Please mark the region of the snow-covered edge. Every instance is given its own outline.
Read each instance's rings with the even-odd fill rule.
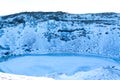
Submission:
[[[0,72],[0,80],[53,80],[55,79],[44,77],[37,77],[33,76],[35,77],[31,76],[17,75],[13,74],[5,73]]]
[[[65,74],[57,75],[56,74],[53,78],[43,77],[38,77],[30,76],[18,75],[14,74],[4,73],[0,72],[0,80],[119,80],[120,78],[120,67],[114,66],[109,66],[107,67],[103,67],[92,70],[86,72],[82,71],[78,72],[73,75],[69,75],[69,76]]]

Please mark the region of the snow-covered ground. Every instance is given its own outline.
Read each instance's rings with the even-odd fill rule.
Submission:
[[[13,74],[3,73],[0,72],[0,80],[53,80],[55,79],[44,77],[35,77],[31,76],[17,75]]]
[[[3,72],[8,73],[21,75],[43,77],[43,76],[50,77],[57,80],[87,80],[85,79],[89,80],[92,77],[96,79],[102,77],[101,78],[101,80],[104,78],[103,80],[109,80],[110,77],[111,79],[110,74],[113,78],[113,80],[117,80],[115,79],[120,78],[120,71],[118,66],[120,66],[120,64],[112,59],[106,58],[95,57],[85,56],[35,56],[29,55],[31,56],[24,56],[10,59],[7,61],[1,62],[0,65],[0,70]],[[96,78],[95,77],[95,76],[99,76]],[[92,78],[91,80],[93,80]],[[103,72],[100,72],[101,71]],[[117,77],[114,77],[115,76]]]

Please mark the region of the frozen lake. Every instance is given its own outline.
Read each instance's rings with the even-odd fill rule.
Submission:
[[[120,64],[115,61],[112,59],[96,57],[82,56],[35,56],[29,55],[31,56],[25,56],[13,58],[6,61],[0,63],[0,68],[1,72],[17,74],[19,74],[33,76],[52,76],[60,74],[72,75],[73,74],[80,71],[87,71],[101,67],[108,66],[120,66]]]

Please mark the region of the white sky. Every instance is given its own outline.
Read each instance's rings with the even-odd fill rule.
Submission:
[[[20,12],[29,11],[62,11],[72,13],[91,13],[106,12],[116,12],[120,13],[120,0],[0,0],[0,15],[4,15],[16,13]]]

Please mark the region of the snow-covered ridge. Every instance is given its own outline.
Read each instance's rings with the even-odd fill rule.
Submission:
[[[107,13],[87,14],[72,14],[61,12],[22,12],[24,13],[20,13],[6,16],[2,16],[0,22],[0,56],[3,57],[7,55],[30,54],[36,54],[55,53],[69,53],[86,54],[88,53],[98,55],[109,57],[113,57],[118,58],[120,57],[120,14],[116,13]]]
[[[105,67],[96,69],[86,72],[79,72],[71,76],[64,75],[64,74],[59,76],[59,78],[55,80],[119,80],[120,76],[120,70],[118,69],[117,69],[110,67]]]

